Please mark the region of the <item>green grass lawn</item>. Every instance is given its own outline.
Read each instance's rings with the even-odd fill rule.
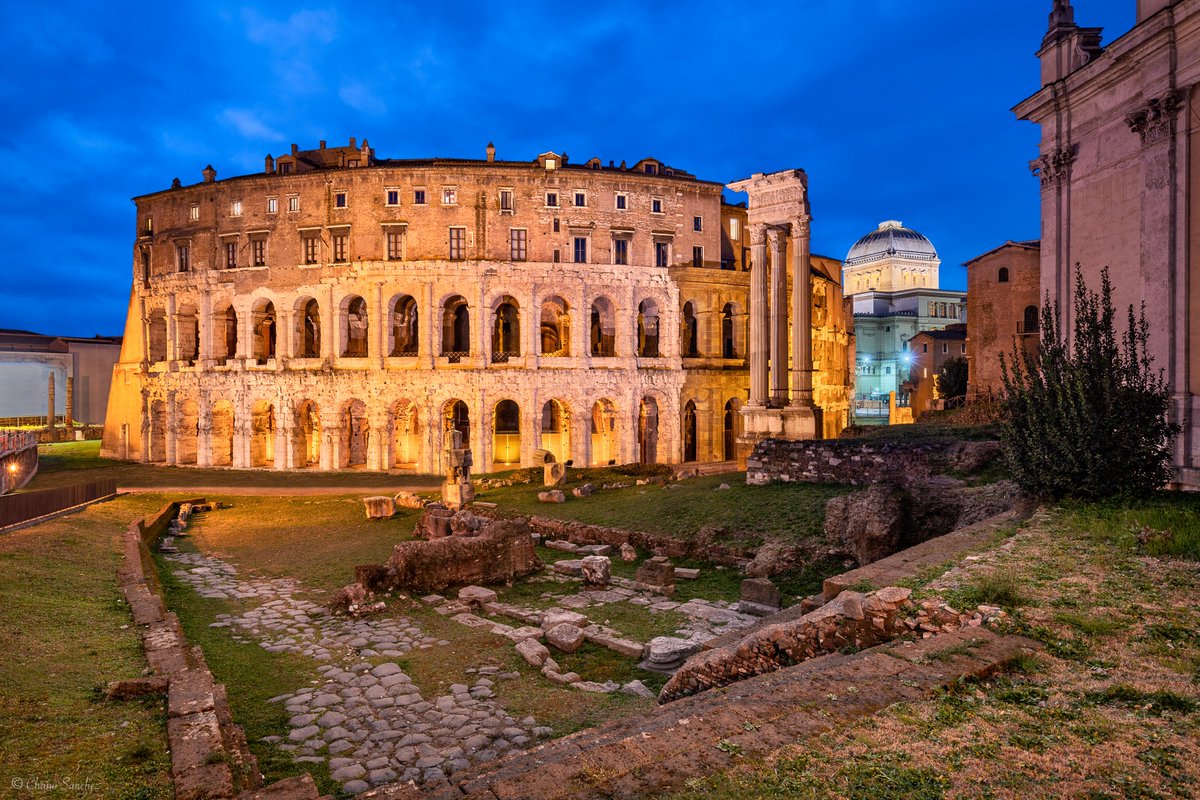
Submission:
[[[138,633],[115,581],[120,555],[119,535],[129,521],[157,509],[165,500],[160,496],[143,495],[112,500],[40,525],[0,535],[0,641],[0,753],[0,792],[6,797],[101,797],[119,800],[149,800],[173,797],[165,730],[166,714],[163,698],[111,703],[103,700],[102,689],[109,681],[139,677],[146,666]],[[29,785],[36,781],[58,787],[44,790]]]
[[[100,444],[98,440],[39,445],[39,473],[27,486],[26,490],[50,488],[102,478],[115,478],[119,486],[128,488],[220,486],[237,487],[292,488],[343,486],[352,491],[356,487],[406,486],[435,487],[441,482],[441,477],[398,472],[385,473],[350,470],[333,472],[305,471],[240,470],[150,465],[103,458],[99,454]]]

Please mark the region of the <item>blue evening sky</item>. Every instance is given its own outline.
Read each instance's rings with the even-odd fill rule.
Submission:
[[[1015,119],[1009,108],[1038,89],[1038,49],[1052,0],[792,0],[788,2],[427,2],[326,2],[249,5],[223,3],[98,3],[71,1],[10,5],[0,32],[0,154],[9,188],[0,194],[0,239],[6,243],[0,326],[80,336],[122,333],[130,285],[135,195],[201,180],[200,169],[212,162],[220,178],[262,170],[264,154],[367,137],[380,157],[483,157],[486,143],[494,140],[500,159],[528,159],[546,150],[632,163],[649,155],[710,180],[729,181],[757,173],[802,166],[810,175],[814,252],[838,257],[882,219],[899,219],[930,237],[941,254],[943,286],[965,289],[963,262],[1004,242],[1039,236],[1038,186],[1026,165],[1036,154],[1038,130]],[[1105,27],[1105,44],[1132,27],[1135,0],[1075,0],[1078,24]]]

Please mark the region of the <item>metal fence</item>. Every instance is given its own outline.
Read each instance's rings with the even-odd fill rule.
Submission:
[[[38,431],[12,431],[0,430],[0,456],[37,446],[38,440]]]
[[[0,496],[0,529],[21,523],[115,494],[116,490],[116,479],[103,479],[97,481],[56,488]]]

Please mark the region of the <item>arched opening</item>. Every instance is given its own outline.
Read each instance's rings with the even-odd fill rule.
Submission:
[[[519,308],[517,302],[512,297],[504,296],[495,307],[492,335],[492,361],[497,362],[507,361],[511,357],[517,357],[521,355],[520,341],[520,327]]]
[[[1040,330],[1039,311],[1037,305],[1029,305],[1024,309],[1023,318],[1023,327],[1022,329],[1024,333],[1036,333]]]
[[[732,303],[726,303],[723,308],[722,313],[721,329],[722,349],[722,357],[728,359],[738,358],[736,348],[735,333],[734,307]]]
[[[564,462],[570,458],[570,424],[569,413],[565,404],[561,401],[553,399],[546,402],[543,407],[541,417],[541,448],[552,453],[558,462]]]
[[[252,336],[253,356],[258,364],[265,364],[276,356],[276,340],[277,324],[275,308],[271,301],[261,299],[256,301],[252,309]]]
[[[495,406],[493,424],[493,462],[497,464],[511,465],[520,463],[520,410],[518,404],[511,400],[502,400]]]
[[[418,308],[415,299],[407,294],[397,299],[392,307],[391,316],[391,342],[390,355],[402,357],[407,356],[416,356],[418,352]]]
[[[447,433],[452,430],[458,431],[461,436],[462,447],[470,448],[471,444],[469,411],[467,406],[463,401],[455,399],[447,402],[443,409],[443,431]]]
[[[297,405],[293,442],[294,464],[299,468],[317,467],[320,462],[320,450],[321,428],[319,413],[319,408],[312,400],[306,400]]]
[[[699,324],[694,303],[690,301],[684,304],[682,331],[681,350],[684,357],[700,357],[701,353],[699,347]]]
[[[618,456],[618,452],[616,425],[616,408],[609,399],[600,399],[592,406],[591,423],[592,465],[597,466],[614,463]]]
[[[685,405],[683,419],[683,462],[692,462],[697,460],[697,411],[695,403],[689,400]]]
[[[190,400],[179,404],[176,439],[176,461],[180,464],[197,464],[198,446],[199,407],[197,402]]]
[[[313,297],[299,300],[297,307],[298,312],[295,335],[296,345],[295,358],[319,358],[321,353],[321,320],[319,304]]]
[[[568,304],[560,297],[550,297],[541,304],[540,327],[540,352],[543,357],[570,357],[570,321]]]
[[[998,273],[998,282],[1003,283],[1009,282],[1009,268],[1005,267],[1000,267]]]
[[[591,355],[597,357],[615,357],[615,310],[611,301],[605,297],[597,297],[591,306],[590,333]]]
[[[211,417],[211,429],[210,444],[211,462],[213,466],[231,466],[233,459],[233,446],[235,418],[233,404],[227,400],[221,400],[213,406]]]
[[[265,401],[257,401],[253,407],[251,421],[250,467],[268,467],[273,466],[275,458],[275,434],[276,426],[275,411],[273,405]]]
[[[166,437],[167,423],[166,402],[161,400],[153,400],[150,405],[150,422],[149,437],[146,444],[147,454],[147,460],[153,462],[166,462]]]
[[[659,357],[659,313],[657,305],[652,299],[645,299],[639,305],[637,320],[637,345],[639,357]]]
[[[370,427],[365,402],[358,400],[351,400],[344,407],[342,418],[342,444],[339,468],[354,468],[366,465],[370,436]]]
[[[735,445],[737,433],[737,424],[740,417],[738,401],[731,399],[724,405],[723,424],[722,460],[729,461],[736,459],[736,452]]]
[[[447,299],[443,306],[442,339],[441,355],[461,358],[470,354],[470,327],[469,310],[466,299],[461,296],[455,295]]]
[[[415,467],[419,463],[421,438],[419,424],[419,414],[417,406],[410,400],[402,399],[393,406],[392,417],[393,439],[393,465],[399,467]]]
[[[342,357],[366,357],[368,353],[368,319],[366,302],[362,297],[352,296],[343,301],[343,307],[345,322],[342,332],[344,344]]]
[[[638,460],[642,463],[657,463],[658,419],[658,406],[656,400],[652,397],[644,397],[639,405],[638,430]]]
[[[176,317],[176,329],[178,356],[179,359],[193,366],[199,357],[199,337],[198,314],[196,308],[190,305],[183,305],[178,311]]]
[[[155,309],[150,312],[148,319],[147,340],[147,357],[151,364],[167,360],[167,327],[165,314],[162,309]]]
[[[214,358],[219,365],[224,365],[231,359],[235,358],[237,354],[238,338],[238,325],[237,316],[234,307],[230,304],[213,314],[213,320],[212,341]]]

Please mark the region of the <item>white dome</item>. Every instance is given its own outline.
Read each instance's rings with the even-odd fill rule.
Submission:
[[[895,257],[931,261],[938,260],[936,249],[928,238],[914,230],[904,227],[900,221],[890,220],[880,223],[877,229],[859,239],[850,249],[845,261],[845,266],[855,266],[891,257]]]

